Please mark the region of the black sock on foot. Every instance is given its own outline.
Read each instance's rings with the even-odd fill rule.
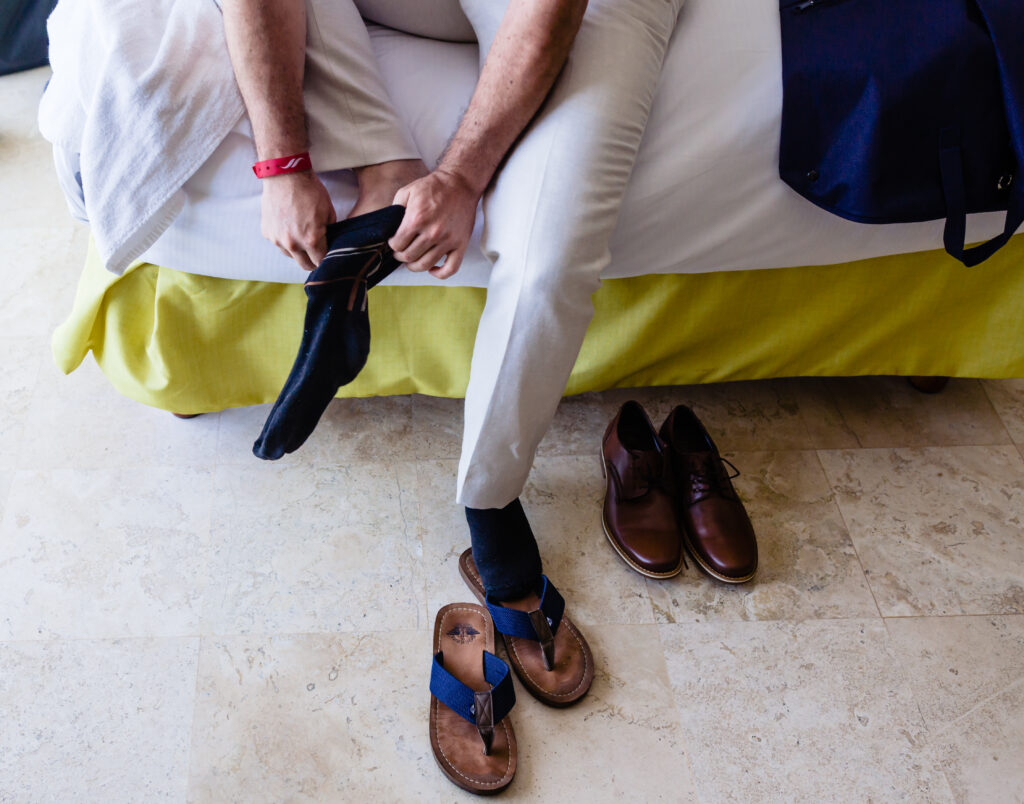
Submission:
[[[487,593],[495,600],[512,600],[537,591],[541,583],[542,564],[537,544],[519,498],[503,508],[487,509],[466,508],[466,516],[470,531],[473,557]]]
[[[258,457],[273,461],[299,448],[311,434],[338,388],[352,381],[364,366],[369,352],[370,332],[366,292],[400,265],[386,243],[401,223],[405,208],[396,205],[329,225],[327,229],[328,254],[305,282],[307,302],[302,341],[292,369],[252,451]]]

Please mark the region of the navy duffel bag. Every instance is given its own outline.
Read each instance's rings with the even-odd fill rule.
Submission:
[[[781,0],[784,95],[779,174],[792,188],[816,204],[847,219],[868,223],[902,223],[945,218],[944,245],[950,254],[968,265],[977,265],[1005,244],[1024,220],[1024,11],[1024,0]],[[1007,210],[1004,233],[981,245],[965,249],[966,214]]]

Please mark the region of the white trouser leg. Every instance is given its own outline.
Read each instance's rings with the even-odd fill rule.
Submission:
[[[593,313],[591,297],[599,285],[601,271],[609,262],[608,246],[625,188],[642,138],[669,39],[684,0],[591,0],[567,64],[543,108],[516,146],[484,201],[485,226],[481,245],[494,266],[475,345],[466,399],[464,437],[458,479],[457,501],[473,508],[493,508],[507,505],[521,493],[539,443],[552,420]],[[463,6],[482,43],[491,41],[495,25],[495,0],[463,0]]]

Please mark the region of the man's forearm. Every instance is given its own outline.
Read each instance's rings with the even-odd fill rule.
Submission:
[[[542,104],[564,64],[582,20],[587,0],[512,0],[489,52],[471,102],[438,168],[459,175],[477,194],[482,194],[503,158]]]
[[[303,153],[308,147],[303,97],[306,33],[305,0],[223,0],[223,12],[228,47],[237,82],[252,126],[258,161]],[[314,172],[306,171],[268,177],[262,181],[261,224],[262,235],[306,270],[313,270],[326,254],[325,226],[337,218],[328,192]]]
[[[307,150],[308,146],[302,90],[306,39],[305,5],[303,0],[223,0],[222,7],[229,53],[238,83],[253,128],[258,160],[276,158]]]

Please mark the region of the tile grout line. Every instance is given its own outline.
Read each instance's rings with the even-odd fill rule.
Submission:
[[[111,642],[131,640],[220,639],[248,639],[292,637],[336,637],[341,638],[370,635],[381,633],[375,629],[335,630],[270,631],[262,629],[253,631],[225,631],[195,632],[172,634],[135,634],[79,636],[75,637],[60,635],[31,638],[20,637],[0,638],[0,644],[38,644],[54,642]],[[588,628],[641,626],[670,627],[683,627],[749,624],[781,624],[875,622],[879,620],[915,619],[930,620],[989,617],[1012,618],[1024,618],[1023,612],[1004,614],[898,615],[877,617],[870,615],[830,617],[739,619],[709,619],[691,622],[685,621],[662,622],[658,621],[640,622],[576,621],[582,626]],[[390,633],[422,633],[426,630],[425,626],[411,625],[398,628],[385,629]]]
[[[820,450],[815,450],[815,456],[822,474],[825,478],[833,498],[833,504],[845,529],[859,566],[861,567],[863,577],[873,600],[879,618],[884,620],[870,577],[862,561],[852,530],[838,501],[838,494],[821,459]]]
[[[156,641],[224,639],[275,639],[297,637],[334,637],[343,638],[379,635],[381,630],[337,631],[271,631],[261,630],[249,632],[215,632],[205,633],[104,636],[69,637],[58,636],[35,639],[18,638],[0,639],[0,645],[13,644],[22,644],[26,645],[52,643],[104,642],[141,641],[145,640]],[[424,633],[426,629],[410,627],[385,629],[386,633],[411,635]],[[627,623],[613,623],[608,625],[622,626],[633,625],[658,625],[654,623],[631,624]]]
[[[940,727],[934,726],[925,715],[913,686],[908,684],[914,704],[917,709],[927,736],[926,748],[934,750],[938,738],[951,727],[997,697],[1012,689],[1016,685],[1024,683],[1024,678],[1019,678],[1000,690],[985,699],[960,716]],[[882,618],[888,639],[895,645],[895,640],[889,628],[889,620],[900,619],[940,619],[944,617],[959,617],[1024,616],[1024,615],[1000,615],[980,614],[972,615],[899,616]],[[905,678],[909,678],[909,672],[904,662],[897,653],[897,661]],[[940,765],[939,770],[952,792],[953,786],[944,766]],[[938,759],[933,756],[933,760]]]
[[[415,515],[413,528],[415,541],[419,548],[419,562],[422,575],[422,605],[416,607],[416,631],[425,630],[430,621],[430,610],[429,595],[427,579],[428,571],[424,564],[425,553],[423,536],[421,503],[419,491],[419,484],[415,461],[404,464],[411,467],[416,487],[413,496]],[[394,462],[394,477],[398,495],[398,510],[403,522],[404,531],[403,536],[408,538],[409,524],[405,513],[407,491],[402,485],[400,468],[401,462]]]
[[[199,701],[199,689],[201,658],[203,647],[204,639],[201,635],[197,640],[197,645],[195,655],[195,676],[193,690],[192,708],[189,727],[188,749],[186,753],[185,782],[185,789],[186,801],[189,797],[188,792],[191,786],[192,776],[192,763],[194,736],[194,731],[196,723],[196,712]]]
[[[838,622],[834,620],[825,620],[817,618],[809,618],[805,620],[749,621],[734,621],[730,623],[734,625],[742,622],[753,625],[764,625],[782,623],[791,626],[801,627],[810,623]],[[662,628],[704,626],[714,624],[707,622],[700,623],[665,623],[657,624],[659,640],[662,646],[662,652],[667,666],[667,654],[660,636]],[[863,624],[877,623],[878,619],[883,620],[883,627],[886,641],[891,644],[891,637],[887,629],[884,625],[884,618],[860,617],[837,621],[844,622],[859,622]],[[683,725],[682,714],[679,703],[676,697],[675,687],[670,676],[669,686],[675,708],[678,714],[681,730]],[[898,668],[901,676],[900,680],[909,687],[903,665],[899,664]],[[689,764],[689,753],[686,749],[686,734],[683,730],[684,745],[688,766],[692,774],[692,768]],[[943,779],[952,791],[952,787],[944,771],[940,771]],[[702,801],[694,779],[694,788],[698,801]],[[919,709],[911,688],[911,693],[915,707]],[[927,725],[922,715],[922,722],[925,726],[927,732]]]
[[[185,800],[191,800],[190,791],[193,779],[192,764],[197,713],[200,697],[201,661],[204,647],[209,638],[202,633],[209,603],[209,591],[214,588],[213,556],[215,507],[218,500],[217,487],[217,479],[220,470],[218,464],[218,451],[220,428],[223,417],[217,413],[217,424],[214,435],[214,449],[209,465],[208,502],[206,516],[206,529],[207,535],[205,547],[206,559],[206,576],[201,594],[199,617],[198,623],[200,632],[197,639],[192,707],[189,729],[188,748],[186,756],[185,779]]]
[[[900,657],[898,652],[894,650],[897,665],[900,671],[903,681],[909,690],[911,698],[914,704],[928,740],[928,746],[932,741],[931,726],[926,717],[919,701],[918,696],[914,689],[913,685],[909,683],[909,675],[908,668]],[[887,640],[889,644],[890,648],[895,648],[896,642],[889,628],[889,624],[887,618],[883,617],[882,620]],[[949,781],[943,768],[942,773],[948,785]]]
[[[24,467],[24,462],[28,430],[27,426],[29,414],[35,403],[40,382],[40,376],[42,372],[42,360],[35,367],[26,396],[28,400],[25,410],[18,415],[19,421],[13,438],[14,444],[12,473],[20,472]],[[50,341],[50,336],[24,336],[34,340],[38,340],[48,345]],[[5,508],[10,496],[10,487],[4,501]],[[11,487],[13,489],[13,473]]]
[[[864,445],[859,435],[856,430],[846,419],[841,406],[839,404],[833,387],[833,383],[828,382],[829,378],[821,378],[826,381],[825,386],[828,396],[842,423],[846,430],[852,434],[857,444],[857,449],[863,449]]]
[[[722,449],[722,455],[728,457],[740,454],[784,454],[828,452],[858,452],[902,450],[935,450],[1007,447],[1013,450],[1024,450],[1024,444],[1006,443],[962,443],[938,445],[893,445],[866,447],[787,447],[752,449]],[[302,463],[296,459],[292,465],[297,466],[301,465],[324,469],[330,469],[355,465],[371,465],[390,466],[392,462],[378,457],[376,458],[354,458],[349,460],[341,459],[335,462],[318,462]],[[569,458],[586,460],[593,457],[592,452],[583,451],[541,455],[537,455],[537,460],[542,461]],[[427,456],[413,456],[407,462],[418,464],[426,463],[458,464],[458,457],[446,457],[434,458]],[[226,467],[250,466],[251,461],[244,459],[218,459],[216,465]],[[147,467],[149,464],[125,464],[128,468]]]
[[[668,655],[662,637],[662,627],[666,625],[676,625],[675,623],[665,624],[656,622],[652,624],[656,630],[659,646],[661,650],[662,660],[665,666],[668,690],[675,711],[680,732],[680,736],[683,746],[683,753],[688,774],[694,794],[694,798],[699,804],[702,800],[696,781],[696,777],[690,757],[686,733],[683,727],[683,715],[676,696],[676,690],[669,671]]]
[[[248,639],[292,637],[335,637],[342,638],[373,635],[381,632],[375,629],[272,631],[261,629],[252,631],[205,631],[164,634],[136,634],[76,636],[56,635],[33,638],[20,637],[0,638],[0,644],[39,644],[55,642],[113,642],[131,640],[220,639]],[[675,621],[671,622],[649,621],[636,622],[614,621],[593,621],[576,619],[577,624],[585,628],[624,627],[643,626],[668,627],[721,626],[744,624],[781,624],[874,622],[880,619],[902,619],[898,617],[885,618],[868,615],[829,617],[740,619],[709,619],[698,621]],[[924,615],[906,618],[911,619],[938,619],[954,617],[1024,617],[1024,614],[980,615]],[[397,628],[384,629],[389,633],[423,633],[428,630],[426,625],[408,625]]]
[[[1010,432],[1006,421],[994,403],[985,384],[981,379],[976,379],[982,391],[982,393],[990,408],[1000,423],[1007,437],[1009,444],[1017,446]]]
[[[1007,613],[993,612],[969,613],[931,614],[889,615],[883,615],[883,619],[889,620],[904,619],[937,619],[960,618],[982,618],[999,617],[1003,618],[1024,617],[1024,611]]]
[[[1017,679],[1001,689],[982,700],[970,709],[954,719],[944,724],[935,731],[935,738],[940,736],[977,711],[1015,688],[1024,686],[1024,677]]]
[[[115,642],[133,640],[244,639],[272,639],[298,637],[345,638],[380,634],[378,629],[303,631],[271,631],[262,629],[253,631],[240,631],[194,632],[178,634],[128,634],[116,636],[107,635],[76,637],[54,636],[35,639],[27,638],[12,638],[0,639],[0,644],[36,644],[56,642]],[[810,617],[802,619],[753,619],[707,620],[696,622],[586,622],[580,624],[588,628],[650,626],[658,628],[679,628],[710,627],[722,625],[769,625],[788,624],[797,626],[812,623],[824,624],[847,623],[870,623],[880,620],[903,619],[925,619],[932,620],[965,617],[984,617],[1023,618],[1024,613],[1018,614],[934,615],[884,617],[862,616],[848,617]],[[423,633],[425,629],[414,626],[386,629],[388,633],[413,635]]]

